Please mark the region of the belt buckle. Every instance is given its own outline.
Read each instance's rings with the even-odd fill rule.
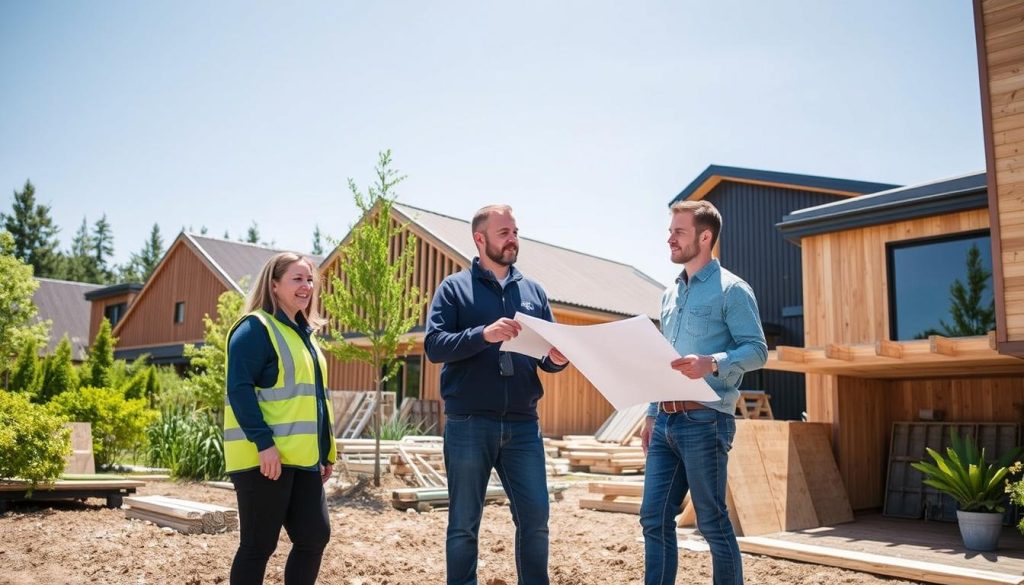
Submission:
[[[676,401],[669,401],[667,402],[662,402],[661,405],[662,412],[669,414],[674,414],[680,412],[680,410],[677,405],[679,403]]]

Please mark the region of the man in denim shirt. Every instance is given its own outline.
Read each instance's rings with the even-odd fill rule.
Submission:
[[[690,379],[704,378],[720,398],[712,402],[679,401],[651,403],[641,437],[647,456],[641,519],[645,541],[645,584],[675,584],[678,561],[675,517],[688,490],[696,513],[699,530],[709,544],[713,562],[713,583],[734,585],[743,583],[741,555],[726,507],[726,486],[728,455],[735,432],[734,413],[743,373],[763,367],[768,353],[754,294],[747,283],[724,268],[711,255],[721,229],[721,216],[714,206],[704,200],[674,203],[668,241],[673,263],[685,265],[676,285],[668,288],[662,298],[661,331],[682,357],[671,362],[671,367]]]

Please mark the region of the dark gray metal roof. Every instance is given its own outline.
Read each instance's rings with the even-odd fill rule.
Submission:
[[[687,199],[703,187],[706,182],[713,179],[747,181],[751,182],[770,183],[779,186],[789,185],[798,188],[827,191],[837,193],[852,193],[856,194],[873,193],[897,187],[899,185],[799,174],[717,165],[710,165],[668,203],[670,204]]]
[[[660,319],[660,298],[665,286],[629,265],[523,237],[520,241],[520,254],[516,266],[525,275],[543,286],[550,300],[561,304],[631,316],[644,313],[654,319]],[[462,258],[468,264],[478,254],[472,239],[470,222],[402,204],[395,203],[394,210],[428,232]]]
[[[230,282],[241,292],[247,291],[254,282],[263,266],[270,257],[284,250],[193,234],[183,234],[190,239],[216,270]],[[310,258],[316,267],[323,261],[322,257],[296,252]]]
[[[986,172],[980,172],[967,175],[904,187],[794,211],[784,217],[776,226],[789,241],[799,243],[800,238],[810,235],[832,232],[954,212],[988,207]]]
[[[73,359],[80,361],[86,358],[88,346],[91,342],[89,334],[91,303],[85,299],[85,294],[104,288],[100,285],[42,278],[36,278],[39,285],[33,296],[33,302],[37,309],[37,317],[40,321],[51,320],[51,326],[48,346],[40,353],[51,354],[65,333],[68,336],[73,348]]]
[[[104,287],[88,292],[85,296],[86,300],[91,301],[121,294],[132,292],[140,292],[144,285],[140,283],[121,283]]]

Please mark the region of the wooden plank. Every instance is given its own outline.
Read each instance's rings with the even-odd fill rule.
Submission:
[[[772,493],[765,488],[769,483],[754,427],[757,421],[737,420],[736,425],[737,429],[730,455],[728,470],[728,486],[732,493],[738,518],[745,534],[754,535],[774,533],[783,529],[772,499]]]
[[[641,502],[617,501],[609,501],[601,499],[587,498],[581,498],[579,501],[580,508],[602,511],[636,514],[640,513]]]
[[[783,530],[796,530],[818,527],[820,523],[813,506],[806,505],[811,498],[804,472],[796,447],[791,439],[789,431],[790,424],[783,422],[740,421],[746,426],[754,430],[768,480],[767,486],[771,492],[774,506]]]
[[[202,522],[198,520],[187,520],[171,517],[158,513],[136,508],[128,508],[124,510],[125,518],[143,520],[151,522],[159,526],[172,528],[185,534],[200,534],[204,532]]]
[[[794,560],[919,581],[949,585],[1010,584],[1019,585],[1024,582],[1024,577],[993,572],[911,560],[894,557],[784,541],[765,537],[738,537],[740,550],[745,553],[763,555]]]
[[[822,423],[793,423],[789,426],[790,440],[794,444],[802,467],[810,472],[805,474],[809,496],[820,525],[827,526],[854,521],[853,512],[831,448],[830,437],[831,430],[829,425]]]

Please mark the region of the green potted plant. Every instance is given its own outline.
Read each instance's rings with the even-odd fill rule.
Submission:
[[[978,551],[990,551],[996,549],[1005,509],[1002,503],[1006,493],[1005,479],[1010,472],[1011,463],[1018,455],[1020,449],[1014,448],[993,464],[986,461],[985,449],[980,449],[972,437],[961,438],[954,429],[950,429],[951,446],[947,448],[945,456],[930,448],[925,449],[935,462],[924,461],[913,463],[912,467],[927,476],[923,483],[951,496],[956,500],[958,506],[957,515],[958,523],[965,548]]]

